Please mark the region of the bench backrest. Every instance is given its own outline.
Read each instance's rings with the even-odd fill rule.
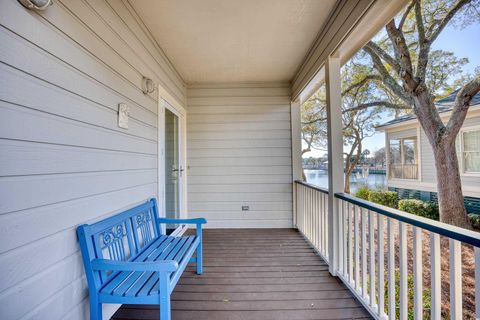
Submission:
[[[85,224],[78,227],[77,232],[79,239],[87,277],[89,283],[94,283],[97,288],[103,284],[112,274],[107,272],[93,272],[91,268],[91,261],[96,258],[120,261],[127,261],[136,256],[136,254],[162,233],[158,223],[158,213],[156,200],[152,198],[146,202],[102,220],[90,225]]]

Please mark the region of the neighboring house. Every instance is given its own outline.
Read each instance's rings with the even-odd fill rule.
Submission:
[[[377,127],[377,131],[384,131],[386,135],[387,163],[387,184],[389,189],[397,191],[401,198],[418,198],[423,200],[436,201],[436,176],[434,158],[431,147],[423,130],[415,115],[407,115],[392,120]],[[480,213],[480,94],[477,94],[473,99],[463,126],[458,135],[456,144],[465,201],[468,212]],[[457,90],[449,96],[436,102],[436,105],[444,122],[449,118],[455,99]]]

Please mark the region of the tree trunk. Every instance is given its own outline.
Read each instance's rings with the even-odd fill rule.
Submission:
[[[433,147],[435,158],[437,180],[438,200],[440,212],[440,221],[450,224],[465,228],[471,228],[465,207],[460,175],[459,172],[458,160],[456,155],[455,144],[451,143],[440,142]]]
[[[344,181],[344,192],[350,194],[350,182],[351,170],[347,167],[346,169]]]

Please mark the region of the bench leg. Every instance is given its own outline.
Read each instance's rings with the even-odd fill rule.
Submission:
[[[90,296],[90,320],[102,320],[102,307],[101,303],[98,303],[98,301],[96,297]]]
[[[197,245],[196,254],[196,271],[198,275],[201,275],[203,272],[203,259],[202,255],[203,255],[202,245],[202,241],[201,240],[198,246]]]
[[[171,307],[170,303],[169,282],[169,278],[170,274],[169,273],[161,272],[159,275],[159,284],[160,306],[160,320],[170,320],[171,318]]]

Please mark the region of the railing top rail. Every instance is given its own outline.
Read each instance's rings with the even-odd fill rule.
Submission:
[[[383,215],[421,228],[471,245],[476,247],[480,247],[480,233],[447,224],[411,214],[395,209],[380,205],[343,193],[336,193],[335,197]]]
[[[329,193],[329,190],[325,188],[319,187],[315,185],[302,181],[298,180],[296,180],[295,183],[308,187],[320,192],[327,194]]]

